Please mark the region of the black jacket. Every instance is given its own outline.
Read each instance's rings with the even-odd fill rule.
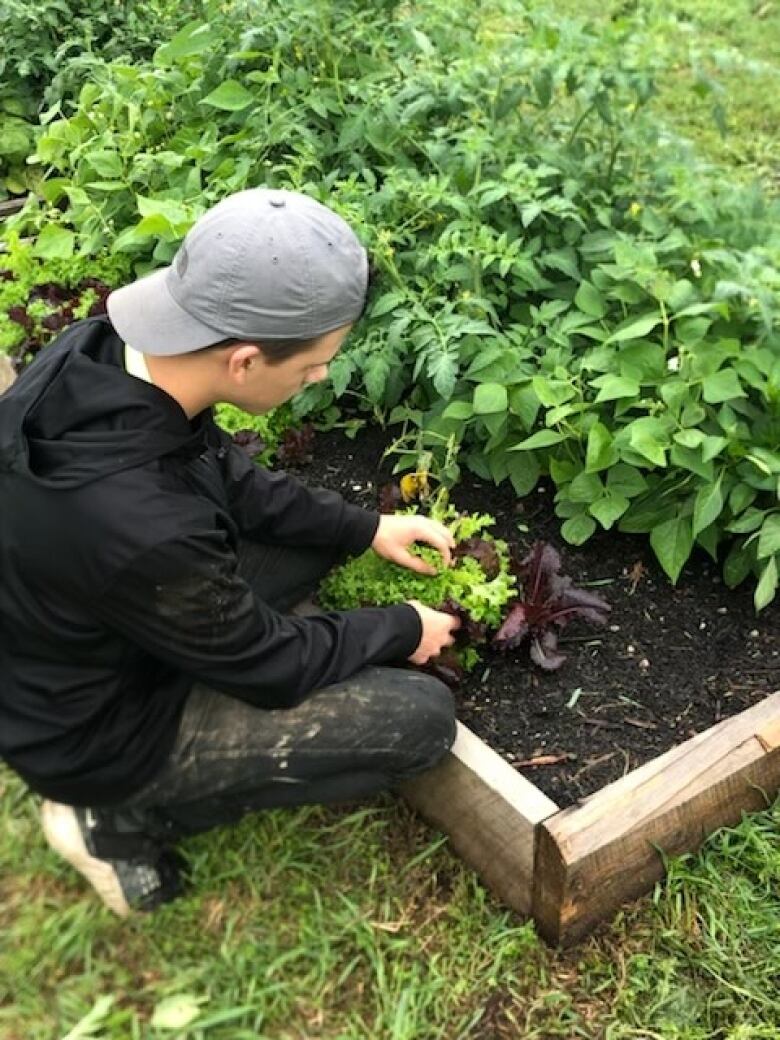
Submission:
[[[304,618],[281,615],[259,600],[236,572],[238,539],[244,537],[275,544],[339,546],[355,554],[370,546],[379,517],[348,504],[336,493],[306,488],[294,478],[258,467],[214,425],[208,410],[190,421],[173,397],[124,371],[122,342],[105,317],[76,323],[43,351],[0,400],[0,754],[39,794],[74,804],[104,805],[119,801],[154,777],[172,747],[184,703],[194,680],[263,708],[286,708],[301,702],[311,690],[345,679],[366,664],[402,660],[415,650],[422,630],[415,610],[407,605],[340,612]]]

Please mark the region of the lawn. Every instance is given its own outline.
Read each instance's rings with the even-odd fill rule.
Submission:
[[[505,1040],[561,1037],[613,1040],[769,1040],[780,1035],[780,811],[778,804],[709,840],[702,853],[671,863],[667,881],[571,952],[547,949],[530,926],[498,905],[440,837],[389,795],[363,807],[270,812],[183,844],[192,880],[188,897],[152,915],[121,923],[103,910],[78,877],[44,846],[35,801],[6,769],[0,775],[0,1040],[149,1040],[163,1036],[211,1040]],[[650,101],[655,118],[714,165],[723,184],[757,178],[769,192],[777,192],[780,6],[760,0],[616,3],[566,0],[554,5],[537,0],[532,7],[577,12],[599,20],[640,21],[653,47],[635,58],[658,67],[659,94]],[[483,31],[502,33],[524,9],[505,2],[502,15]]]

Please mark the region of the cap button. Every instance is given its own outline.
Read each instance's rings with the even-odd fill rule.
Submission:
[[[268,201],[270,201],[270,205],[276,208],[284,208],[286,203],[284,199],[277,198],[273,198]]]

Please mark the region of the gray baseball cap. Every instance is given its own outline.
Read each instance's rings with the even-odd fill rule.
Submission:
[[[308,196],[289,191],[260,188],[239,192],[223,199],[199,219],[187,234],[171,265],[110,293],[107,302],[108,317],[122,339],[136,349],[149,355],[170,356],[191,352],[232,337],[251,341],[315,338],[356,320],[363,310],[367,288],[368,264],[366,252],[347,223],[331,210]]]

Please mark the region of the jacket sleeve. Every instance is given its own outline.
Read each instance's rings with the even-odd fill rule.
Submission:
[[[218,429],[223,454],[223,474],[231,515],[243,535],[271,543],[291,545],[332,545],[354,555],[360,554],[370,546],[379,523],[379,513],[349,504],[336,492],[320,489],[310,489],[293,477],[283,472],[272,472],[254,463],[242,449],[233,444],[229,436]]]
[[[303,618],[279,614],[259,599],[237,573],[235,556],[217,533],[184,536],[146,551],[121,573],[101,594],[96,605],[101,621],[161,661],[222,692],[263,708],[289,708],[301,702],[310,692],[349,677],[365,665],[403,661],[415,651],[422,632],[418,614],[409,604],[336,612]]]

